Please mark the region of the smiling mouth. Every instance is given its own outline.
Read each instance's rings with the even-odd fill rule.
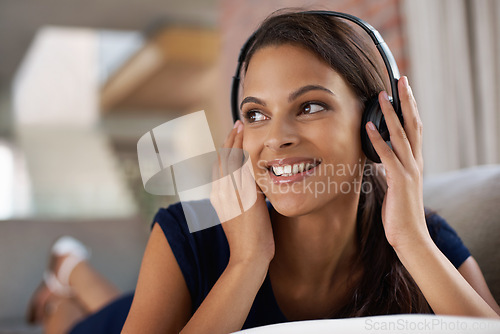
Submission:
[[[291,164],[273,165],[268,168],[271,173],[278,177],[288,177],[306,172],[318,166],[322,161],[315,161],[313,162],[304,162]]]

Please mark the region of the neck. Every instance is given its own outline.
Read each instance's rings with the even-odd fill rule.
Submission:
[[[273,210],[272,214],[273,228],[276,249],[275,256],[271,264],[270,271],[277,278],[291,278],[303,287],[316,287],[323,290],[332,288],[335,282],[343,281],[348,274],[357,252],[356,231],[357,206],[359,198],[359,194],[357,199],[342,200],[338,199],[336,203],[329,203],[320,209],[305,215],[297,217],[285,217]]]

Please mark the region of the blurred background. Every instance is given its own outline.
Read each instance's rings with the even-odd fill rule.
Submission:
[[[199,110],[205,110],[216,146],[220,144],[231,127],[229,97],[231,80],[240,46],[264,18],[276,9],[290,7],[343,11],[359,16],[379,30],[396,57],[401,73],[408,75],[418,102],[424,126],[425,177],[479,165],[500,163],[500,0],[327,0],[320,1],[236,0],[0,0],[0,334],[36,330],[23,325],[24,312],[30,295],[40,281],[51,243],[61,234],[72,234],[88,244],[93,250],[92,265],[124,290],[133,289],[152,220],[157,209],[176,201],[176,196],[152,196],[144,191],[137,160],[137,142],[143,134],[168,120]]]

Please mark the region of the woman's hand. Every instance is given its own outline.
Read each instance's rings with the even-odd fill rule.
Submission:
[[[410,246],[423,242],[429,241],[430,237],[426,226],[423,199],[422,124],[418,112],[416,103],[406,77],[402,77],[398,83],[399,94],[404,122],[404,129],[401,124],[385,92],[379,93],[379,100],[390,135],[392,149],[384,141],[371,122],[366,127],[369,137],[385,168],[388,188],[382,206],[382,219],[388,242],[397,250],[401,247]]]
[[[220,219],[230,247],[230,263],[255,262],[268,266],[274,255],[274,240],[268,211],[264,196],[255,182],[250,161],[242,166],[243,156],[243,150],[242,146],[244,131],[242,121],[237,121],[233,129],[227,137],[219,154],[219,164],[216,168],[214,178],[219,180],[212,187],[211,201]]]
[[[398,84],[400,98],[404,122],[404,129],[401,125],[389,101],[385,92],[380,93],[379,99],[390,135],[393,150],[385,143],[378,132],[367,124],[368,134],[386,170],[388,188],[382,205],[382,218],[387,239],[394,249],[402,263],[415,281],[435,314],[499,318],[492,308],[474,289],[439,250],[430,237],[426,226],[423,202],[423,191],[422,126],[418,113],[417,107],[406,77],[402,77]]]

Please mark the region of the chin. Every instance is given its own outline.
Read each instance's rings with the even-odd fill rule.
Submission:
[[[280,214],[287,217],[296,217],[304,215],[309,213],[315,209],[319,203],[319,199],[314,197],[310,198],[304,198],[304,195],[284,194],[273,194],[268,198],[272,205],[275,210]]]

